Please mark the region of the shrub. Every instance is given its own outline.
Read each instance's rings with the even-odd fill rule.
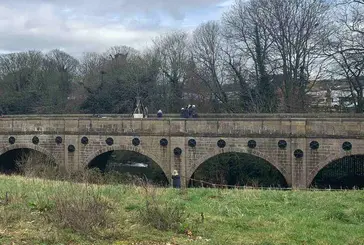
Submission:
[[[157,188],[148,184],[144,184],[145,196],[145,206],[139,210],[139,217],[141,221],[145,224],[150,225],[159,230],[168,230],[179,231],[182,225],[186,222],[187,216],[186,212],[186,208],[184,204],[174,199],[166,200],[161,200],[158,196],[156,192]]]
[[[56,179],[59,174],[59,170],[56,164],[53,159],[45,155],[38,152],[31,152],[26,154],[24,152],[16,161],[16,166],[20,173],[27,177],[34,177],[43,178]]]
[[[66,194],[62,195],[57,195],[55,198],[55,205],[48,217],[51,221],[59,225],[64,228],[69,228],[75,231],[85,234],[92,232],[97,233],[100,228],[105,228],[113,224],[113,219],[109,212],[111,210],[111,206],[104,200],[102,198],[92,191],[83,191],[77,196],[70,196]]]
[[[42,178],[46,179],[67,181],[81,183],[86,183],[103,185],[108,184],[117,184],[138,185],[140,181],[141,177],[128,173],[124,173],[112,170],[107,172],[103,172],[97,168],[84,169],[76,171],[69,172],[61,168],[55,163],[53,159],[39,152],[32,151],[28,153],[24,152],[20,156],[16,161],[16,167],[19,173],[25,177],[36,178]],[[145,176],[142,178],[146,178]]]

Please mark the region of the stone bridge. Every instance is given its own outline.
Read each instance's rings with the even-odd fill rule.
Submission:
[[[309,186],[318,172],[329,163],[344,156],[364,154],[364,116],[360,114],[228,114],[204,115],[197,119],[181,119],[176,115],[166,115],[162,118],[134,119],[127,115],[106,115],[100,119],[91,115],[34,115],[12,116],[0,118],[0,155],[10,150],[24,148],[36,150],[54,158],[58,165],[69,171],[73,171],[85,168],[95,157],[108,151],[125,150],[138,152],[148,157],[159,165],[169,180],[173,170],[176,169],[188,179],[200,165],[210,158],[222,153],[233,152],[251,154],[267,161],[281,172],[290,187],[297,188],[305,188]]]

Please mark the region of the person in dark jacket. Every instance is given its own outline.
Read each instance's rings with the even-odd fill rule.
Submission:
[[[197,118],[197,110],[195,105],[192,105],[191,110],[191,114],[192,118]]]
[[[172,184],[173,188],[181,188],[181,180],[177,170],[174,170],[172,176]]]
[[[185,110],[185,108],[181,108],[180,115],[181,118],[184,118]]]
[[[188,107],[186,107],[183,112],[183,113],[182,117],[185,118],[189,118],[189,114]]]
[[[187,109],[188,111],[188,117],[190,118],[192,115],[192,105],[188,105]]]
[[[163,115],[162,110],[158,110],[157,115],[158,118],[162,118]]]

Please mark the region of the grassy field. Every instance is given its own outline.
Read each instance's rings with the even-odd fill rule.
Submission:
[[[364,244],[364,191],[301,191],[190,189],[183,191],[121,185],[109,185],[101,186],[15,177],[0,176],[0,244],[150,244],[290,244]],[[8,201],[4,200],[8,191]]]

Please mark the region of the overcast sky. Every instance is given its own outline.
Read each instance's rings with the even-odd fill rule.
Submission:
[[[114,45],[126,45],[141,49],[150,43],[151,38],[173,29],[191,30],[201,23],[210,20],[219,19],[222,14],[235,0],[0,0],[0,52],[4,53],[29,50],[41,50],[45,51],[58,48],[77,56],[83,52],[92,51],[101,52]]]

